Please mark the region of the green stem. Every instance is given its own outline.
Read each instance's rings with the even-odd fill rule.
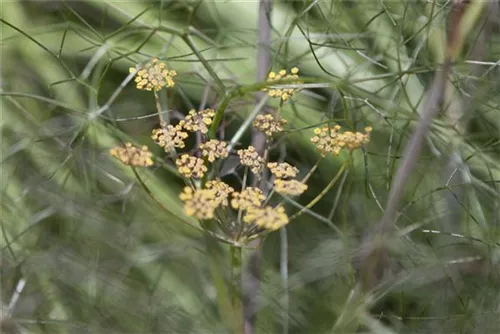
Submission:
[[[230,247],[231,267],[230,295],[233,314],[232,316],[233,322],[233,334],[244,334],[244,319],[241,288],[242,286],[242,248],[231,245]]]
[[[302,214],[308,209],[309,209],[319,202],[323,197],[335,184],[342,174],[346,168],[348,164],[349,163],[345,162],[337,173],[327,186],[322,190],[320,194],[318,194],[315,198],[299,211],[292,216],[290,217],[289,221],[291,221],[296,218],[300,216]]]
[[[271,86],[287,84],[293,84],[297,82],[297,79],[289,78],[287,79],[283,79],[272,81],[267,81],[259,82],[252,84],[244,86],[240,86],[236,87],[231,90],[225,95],[218,108],[214,117],[213,122],[210,128],[209,134],[209,138],[211,139],[215,138],[217,129],[222,121],[223,115],[227,107],[232,99],[243,96],[249,93],[259,91],[263,89]],[[310,79],[304,78],[300,78],[300,81],[305,82],[315,82]]]
[[[162,127],[166,124],[168,124],[166,123],[163,117],[161,105],[160,100],[158,94],[156,90],[153,90],[155,99],[156,106],[160,122]]]
[[[319,164],[322,159],[322,157],[320,157],[315,164],[304,177],[301,182],[304,184],[305,184],[315,171],[318,168]]]
[[[288,334],[289,326],[288,318],[289,308],[289,303],[288,280],[288,242],[286,226],[282,226],[280,230],[280,272],[282,280],[283,297],[282,302],[282,316],[283,334]]]
[[[226,89],[225,85],[216,73],[212,67],[204,57],[198,50],[195,45],[190,35],[186,33],[182,37],[183,40],[195,54],[208,72],[214,81],[217,87],[217,88],[222,94],[225,93]]]

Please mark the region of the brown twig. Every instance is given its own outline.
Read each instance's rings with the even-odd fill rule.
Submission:
[[[257,310],[257,297],[260,284],[260,265],[262,257],[259,237],[256,241],[255,250],[250,256],[246,271],[247,273],[244,282],[244,298],[243,303],[245,323],[245,334],[251,334],[255,333],[255,317]],[[258,26],[259,30],[258,41],[257,70],[257,81],[260,82],[265,80],[271,64],[270,56],[271,34],[271,23],[270,18],[272,6],[272,0],[260,0],[259,7],[259,19]],[[266,138],[263,133],[252,130],[252,144],[261,155],[265,150]],[[264,92],[257,92],[257,101],[260,101],[263,97]],[[252,183],[257,184],[259,178],[253,178]]]
[[[400,167],[397,171],[391,187],[385,211],[381,220],[375,228],[363,238],[360,248],[354,259],[354,265],[358,270],[358,275],[364,288],[371,289],[381,281],[389,263],[387,240],[397,219],[397,212],[410,176],[416,165],[425,139],[428,133],[432,120],[440,108],[445,96],[449,73],[452,66],[452,62],[460,51],[462,43],[459,39],[458,33],[461,21],[466,10],[467,0],[454,0],[452,9],[448,23],[447,56],[443,65],[436,71],[433,82],[428,91],[428,97],[420,116],[420,120],[405,149]]]

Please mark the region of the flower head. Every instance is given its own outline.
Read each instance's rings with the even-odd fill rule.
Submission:
[[[238,156],[239,155],[241,163],[242,164],[248,167],[250,167],[251,171],[255,174],[259,173],[263,168],[264,166],[264,159],[261,157],[253,146],[250,146],[246,149],[242,149],[237,151]]]
[[[110,150],[110,154],[114,157],[118,159],[126,165],[135,166],[147,167],[153,165],[152,154],[149,150],[147,146],[138,147],[133,145],[130,143],[126,143],[125,147],[115,147]]]
[[[221,205],[226,206],[228,205],[228,198],[229,194],[233,193],[234,189],[227,184],[219,180],[211,180],[206,183],[206,189],[212,190],[215,194],[215,198]]]
[[[267,206],[263,208],[252,208],[247,211],[243,218],[244,222],[248,223],[252,223],[263,228],[271,230],[276,230],[285,225],[289,222],[288,216],[286,215],[285,210],[282,206],[274,207]]]
[[[296,79],[289,83],[299,84],[303,82],[299,78],[298,74],[299,70],[297,67],[293,67],[289,74],[284,68],[277,73],[273,72],[269,72],[267,82],[277,81],[283,79]],[[294,94],[300,89],[296,88],[272,88],[270,89],[264,88],[263,91],[269,91],[268,94],[271,97],[279,97],[282,101],[286,101]]]
[[[240,192],[233,192],[232,195],[231,205],[234,209],[239,210],[239,209],[244,210],[248,210],[249,208],[260,207],[265,199],[266,198],[261,190],[257,188],[253,187],[248,187]]]
[[[185,213],[189,216],[194,216],[199,219],[210,219],[214,218],[214,214],[216,209],[221,202],[217,200],[216,193],[214,190],[206,189],[200,189],[194,190],[189,187],[185,187],[183,191],[179,196],[184,203],[184,209]]]
[[[204,157],[207,156],[209,162],[214,162],[215,160],[216,159],[225,158],[227,157],[229,153],[227,149],[227,143],[225,142],[214,139],[213,139],[201,144],[200,143],[200,148],[201,152]]]
[[[369,127],[365,127],[365,133],[348,131],[341,133],[338,131],[342,128],[338,125],[335,125],[332,129],[327,126],[314,129],[315,136],[311,138],[311,142],[316,146],[323,156],[330,152],[337,156],[343,148],[345,148],[352,151],[362,146],[370,141],[370,134],[373,128]]]
[[[350,151],[354,150],[369,142],[370,140],[370,134],[373,128],[369,127],[365,127],[365,133],[357,132],[346,131],[340,135],[339,135],[335,144],[341,147],[344,147]]]
[[[327,126],[323,126],[322,128],[316,128],[314,131],[315,136],[311,137],[311,141],[317,148],[321,152],[322,156],[325,156],[331,152],[335,155],[339,155],[341,147],[332,145],[338,135],[338,131],[342,128],[338,125],[331,128]]]
[[[308,186],[304,184],[297,180],[288,180],[276,179],[274,182],[274,188],[278,193],[292,196],[296,196],[300,195],[305,191],[307,190]]]
[[[185,129],[188,131],[193,132],[199,131],[204,134],[208,133],[208,126],[212,124],[213,118],[216,112],[212,109],[208,108],[209,109],[202,110],[197,112],[193,109],[189,111],[188,115],[185,117],[183,127]]]
[[[176,164],[179,172],[184,176],[188,178],[192,177],[197,178],[201,178],[207,170],[207,168],[204,164],[203,159],[191,156],[188,154],[183,154],[176,160]]]
[[[268,163],[267,166],[275,177],[281,179],[292,178],[296,176],[299,170],[295,167],[285,162],[284,163],[280,163],[272,162],[273,163]]]
[[[164,62],[159,61],[158,58],[153,58],[152,60],[137,71],[135,80],[137,89],[150,91],[153,90],[158,91],[165,87],[173,87],[174,85],[173,77],[177,75],[176,71],[167,69]],[[130,68],[129,70],[131,74],[136,71],[136,68]]]
[[[186,147],[184,141],[188,136],[187,132],[182,131],[182,122],[175,126],[162,124],[162,128],[155,129],[152,131],[152,135],[151,137],[155,143],[164,148],[165,152],[169,152],[175,147],[182,148]]]
[[[276,133],[282,132],[284,129],[284,125],[287,125],[287,120],[271,114],[267,114],[265,115],[258,115],[253,122],[253,126],[258,130],[265,133],[269,138]]]

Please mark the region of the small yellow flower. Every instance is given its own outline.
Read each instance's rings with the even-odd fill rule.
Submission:
[[[209,132],[208,126],[212,124],[213,118],[216,112],[212,109],[208,108],[209,109],[202,110],[197,112],[193,109],[189,111],[188,115],[185,117],[183,127],[186,130],[192,132],[200,131],[201,133],[205,134]]]
[[[260,227],[271,230],[276,230],[285,225],[289,223],[289,219],[285,212],[285,210],[282,206],[274,207],[267,206],[263,208],[252,208],[247,211],[243,218],[244,222],[248,223],[252,223]]]
[[[265,115],[258,115],[253,122],[253,126],[258,130],[265,133],[269,138],[276,133],[282,132],[284,129],[284,125],[287,125],[287,120],[271,114],[267,114]]]
[[[321,128],[317,128],[313,130],[315,135],[311,138],[311,142],[315,145],[320,152],[321,152],[322,156],[325,156],[332,151],[334,155],[338,155],[340,151],[340,148],[334,147],[332,144],[332,139],[336,138],[338,131],[342,128],[338,125],[336,125],[332,128],[325,126]]]
[[[281,194],[284,194],[292,196],[297,196],[302,194],[303,192],[307,190],[308,186],[304,184],[297,180],[288,180],[276,179],[274,182],[274,187],[275,191]]]
[[[188,178],[192,177],[196,178],[200,178],[204,175],[208,168],[204,164],[203,159],[191,156],[188,154],[182,154],[176,161],[176,165],[180,173],[184,176]]]
[[[225,158],[227,157],[229,153],[227,149],[227,143],[225,142],[214,139],[213,139],[201,144],[200,145],[200,149],[204,157],[207,156],[209,162],[214,162],[216,158],[217,159]]]
[[[296,176],[299,170],[295,167],[285,162],[286,163],[281,163],[271,162],[273,163],[268,163],[267,166],[275,177],[281,179],[292,178]]]
[[[298,71],[300,70],[296,67],[293,67],[289,73],[284,69],[280,70],[277,75],[275,72],[269,72],[267,80],[268,82],[277,81],[283,79],[297,79],[289,83],[291,84],[299,84],[303,82],[299,79]],[[263,91],[268,91],[268,95],[271,97],[279,97],[282,101],[286,101],[294,94],[300,90],[297,88],[264,88]]]
[[[182,122],[175,126],[162,124],[162,128],[155,129],[152,131],[152,135],[151,137],[155,143],[164,148],[165,152],[169,152],[175,147],[182,148],[186,147],[184,141],[188,136],[187,132],[182,131]]]
[[[239,192],[233,192],[232,195],[231,206],[235,209],[247,210],[254,207],[260,207],[265,199],[266,198],[261,190],[257,188],[253,187],[246,187],[243,191]]]
[[[134,166],[147,167],[153,165],[152,154],[149,150],[147,146],[138,147],[133,145],[130,143],[126,143],[125,147],[115,147],[110,150],[110,154],[114,157],[118,159],[126,165]]]
[[[189,216],[193,216],[199,219],[210,219],[214,218],[215,211],[221,202],[217,200],[215,191],[208,189],[200,189],[194,190],[189,187],[185,187],[183,191],[179,196],[184,203],[184,209],[185,213]]]
[[[228,205],[228,198],[229,194],[233,193],[234,189],[227,184],[219,180],[211,180],[206,183],[206,189],[212,190],[215,194],[215,198],[221,205],[226,206]]]
[[[365,130],[366,133],[356,132],[347,131],[338,136],[337,142],[339,146],[344,147],[351,151],[361,147],[364,144],[368,143],[370,140],[370,134],[373,128],[369,127],[366,127]]]
[[[253,146],[250,146],[246,149],[238,150],[237,153],[239,155],[242,166],[243,165],[250,167],[251,171],[255,174],[257,174],[263,169],[265,160],[261,157]]]
[[[151,62],[147,63],[144,67],[138,69],[135,80],[137,89],[150,91],[153,90],[158,91],[165,87],[173,87],[175,83],[174,84],[173,78],[177,75],[176,71],[167,69],[164,62],[160,62],[157,58],[153,58]],[[131,74],[136,71],[136,68],[130,68],[129,70]]]
[[[332,128],[325,126],[321,128],[317,128],[314,130],[315,136],[311,137],[311,142],[316,146],[323,156],[330,152],[337,156],[343,148],[352,151],[362,146],[370,141],[370,134],[373,128],[369,127],[365,127],[365,133],[348,131],[342,133],[338,132],[341,128],[338,124]]]

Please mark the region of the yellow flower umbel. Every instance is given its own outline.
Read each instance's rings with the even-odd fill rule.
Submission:
[[[185,146],[184,140],[188,137],[188,133],[182,131],[182,122],[175,126],[162,124],[162,128],[155,129],[152,131],[152,135],[151,137],[155,143],[164,148],[165,152],[169,152],[175,147],[182,148],[186,147]]]
[[[308,186],[304,184],[297,180],[288,180],[276,179],[274,182],[274,190],[279,193],[282,194],[292,196],[298,196],[302,194],[303,192],[307,190]]]
[[[265,115],[258,115],[253,122],[253,126],[258,130],[265,133],[267,137],[270,137],[277,133],[284,131],[284,125],[287,125],[287,120],[271,114],[267,114]]]
[[[246,187],[243,191],[239,192],[233,192],[232,195],[231,205],[234,209],[239,210],[239,209],[243,210],[247,210],[250,208],[260,207],[265,199],[266,198],[261,190],[257,188],[253,187]]]
[[[177,157],[176,164],[177,168],[180,173],[184,176],[188,178],[194,177],[195,178],[202,178],[204,174],[207,170],[207,168],[204,164],[203,159],[191,156],[188,154],[184,154],[178,158]]]
[[[208,126],[212,124],[213,118],[215,114],[215,110],[207,108],[209,109],[202,110],[197,112],[193,109],[189,111],[188,115],[185,117],[183,127],[186,130],[192,132],[200,131],[203,135],[204,134],[208,133]]]
[[[213,139],[201,144],[200,143],[200,148],[201,152],[204,157],[208,157],[208,161],[214,163],[215,159],[225,158],[227,157],[229,153],[227,149],[227,143],[225,142],[214,139]]]
[[[357,132],[346,131],[338,136],[335,143],[339,146],[344,148],[344,147],[350,151],[354,150],[361,147],[364,144],[368,143],[370,140],[370,134],[372,130],[372,127],[365,127],[365,133]]]
[[[237,153],[239,155],[241,163],[241,164],[251,168],[249,169],[255,174],[257,174],[263,169],[264,165],[264,159],[261,157],[253,146],[250,146],[246,149],[238,150]]]
[[[173,77],[177,75],[176,71],[167,69],[165,63],[160,61],[156,58],[153,58],[151,62],[148,63],[141,68],[137,71],[135,80],[137,89],[151,91],[151,90],[158,91],[165,87],[173,87],[174,85]],[[131,68],[128,70],[132,73],[136,71],[136,68]]]
[[[273,163],[268,163],[267,166],[275,177],[280,179],[293,178],[296,176],[299,170],[295,167],[285,162],[284,163],[280,163],[272,162]]]
[[[335,155],[339,155],[341,147],[336,147],[331,143],[337,138],[338,132],[341,128],[339,125],[336,125],[332,128],[325,126],[321,128],[316,128],[314,131],[315,136],[311,137],[311,141],[317,148],[321,152],[322,156],[325,156],[331,152]]]
[[[252,208],[247,211],[243,218],[244,222],[248,223],[252,223],[260,227],[274,231],[287,224],[288,224],[289,220],[284,208],[280,206],[274,208],[269,206],[262,208]]]
[[[330,152],[337,156],[343,148],[345,148],[352,151],[362,146],[370,141],[370,134],[373,128],[369,127],[364,128],[366,133],[346,131],[343,134],[338,131],[342,128],[338,125],[335,125],[332,129],[327,126],[314,129],[315,136],[311,138],[311,142],[316,146],[323,156],[326,156]]]
[[[214,191],[216,201],[217,201],[221,204],[219,205],[227,206],[228,204],[228,198],[229,194],[233,193],[234,189],[227,184],[219,180],[211,180],[206,183],[206,189],[208,189]]]
[[[149,151],[147,146],[138,147],[133,145],[130,143],[126,143],[125,147],[115,147],[110,150],[110,154],[114,157],[118,159],[126,165],[134,166],[147,167],[153,165],[154,163],[152,159],[152,153]]]
[[[216,193],[214,190],[206,189],[202,189],[194,190],[189,187],[185,187],[183,191],[179,196],[184,203],[184,209],[185,213],[189,216],[193,216],[199,219],[210,219],[214,218],[214,214],[216,209],[221,202],[217,200]]]
[[[293,67],[289,74],[284,68],[277,73],[271,71],[268,75],[267,81],[270,82],[277,81],[283,79],[297,79],[291,81],[290,84],[299,84],[303,82],[299,80],[298,74],[299,70],[297,67]],[[296,88],[271,88],[269,89],[265,88],[262,90],[267,91],[268,89],[268,95],[271,97],[279,97],[282,101],[286,101],[294,94],[300,89]]]

